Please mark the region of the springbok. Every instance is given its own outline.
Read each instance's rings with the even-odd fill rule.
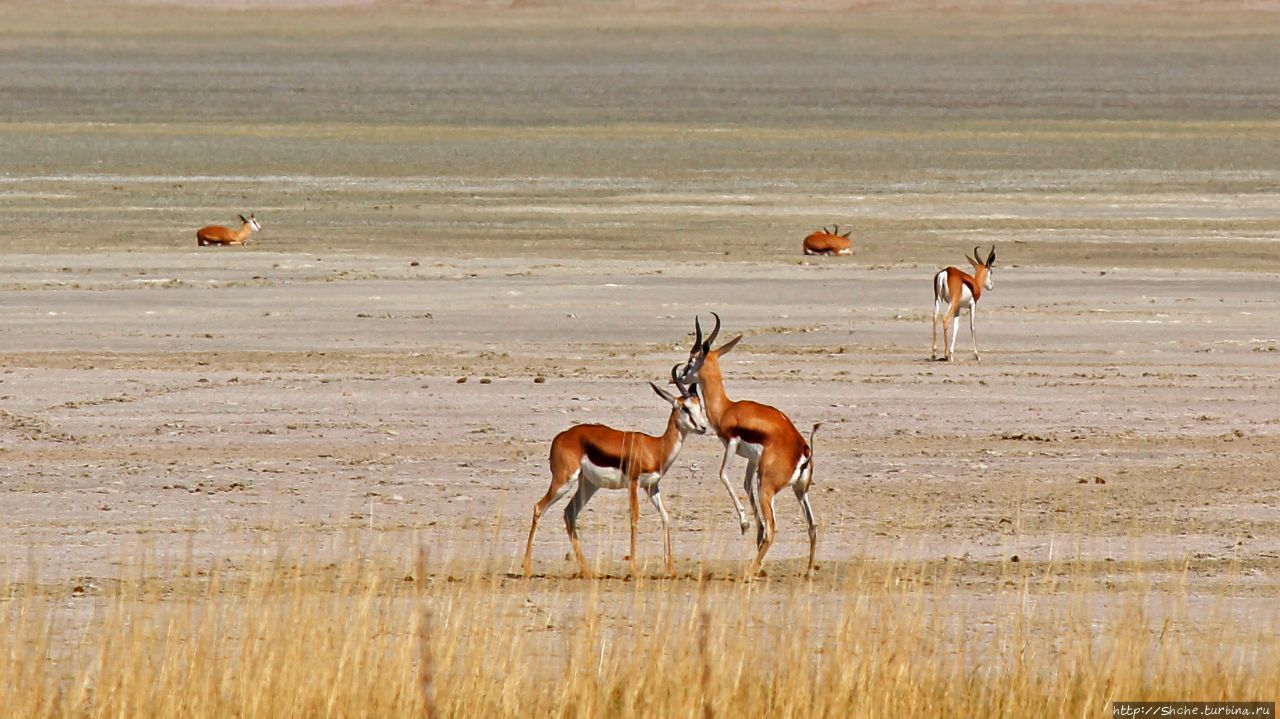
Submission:
[[[850,237],[851,231],[840,235],[838,225],[834,225],[831,231],[824,226],[821,230],[813,232],[804,238],[803,247],[804,255],[848,255],[852,253],[851,241]]]
[[[247,219],[243,214],[238,216],[242,223],[240,230],[234,230],[221,226],[207,226],[197,230],[197,240],[198,246],[218,245],[247,245],[247,239],[252,232],[261,230],[260,224],[251,213]]]
[[[732,488],[727,472],[728,462],[735,453],[748,461],[744,482],[744,486],[755,516],[757,529],[757,553],[746,574],[747,579],[754,577],[773,541],[776,527],[773,503],[775,494],[790,486],[800,504],[808,528],[809,554],[806,573],[813,570],[817,535],[816,521],[807,494],[811,484],[814,466],[811,446],[819,424],[814,424],[808,443],[787,416],[776,408],[755,402],[730,400],[724,390],[719,359],[742,339],[741,334],[713,351],[711,347],[722,325],[718,314],[713,313],[717,324],[704,342],[699,322],[695,317],[695,341],[679,379],[683,383],[694,383],[704,405],[710,424],[724,445],[724,454],[718,476],[730,495],[738,514],[741,529],[744,534],[748,526],[744,510]]]
[[[659,489],[659,482],[676,460],[687,432],[706,434],[708,421],[700,400],[692,390],[676,380],[676,368],[672,367],[672,380],[680,390],[682,396],[676,397],[650,382],[654,391],[672,406],[665,433],[659,437],[592,424],[576,425],[558,434],[553,440],[550,453],[551,484],[547,492],[535,505],[523,565],[524,577],[530,576],[532,546],[538,523],[544,511],[564,496],[573,483],[577,481],[577,490],[564,513],[566,528],[584,577],[593,576],[581,548],[576,526],[578,515],[598,489],[628,489],[630,494],[630,567],[632,576],[638,576],[636,546],[639,509],[638,490],[643,488],[661,517],[668,575],[675,576],[668,517]]]
[[[976,307],[984,289],[989,290],[993,288],[992,269],[996,260],[994,244],[985,262],[979,260],[979,247],[975,246],[972,257],[966,255],[966,259],[974,267],[974,274],[970,275],[953,266],[948,267],[936,274],[933,279],[934,305],[932,330],[933,334],[931,360],[937,360],[937,330],[944,303],[947,309],[942,319],[945,361],[953,361],[954,348],[958,331],[959,313],[963,308],[968,310],[975,360],[980,362],[980,358],[975,328]]]

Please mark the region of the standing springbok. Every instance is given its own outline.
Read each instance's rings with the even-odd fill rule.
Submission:
[[[989,290],[993,288],[992,269],[996,260],[994,244],[985,262],[979,260],[979,247],[975,246],[972,257],[965,256],[974,269],[972,276],[953,266],[946,268],[935,275],[933,281],[934,296],[933,333],[931,360],[937,360],[937,341],[939,318],[943,313],[942,308],[946,306],[945,315],[942,319],[945,361],[953,361],[955,343],[958,332],[959,313],[963,308],[968,310],[975,360],[980,362],[980,358],[975,328],[976,307],[984,289]]]
[[[805,255],[848,255],[852,253],[851,241],[850,237],[851,231],[840,235],[838,225],[834,225],[831,231],[824,226],[821,230],[813,232],[804,238],[803,245],[803,251]]]
[[[677,458],[687,432],[706,434],[709,424],[701,402],[693,391],[676,380],[676,367],[672,368],[672,380],[680,390],[682,396],[676,397],[650,382],[654,391],[672,406],[665,433],[659,437],[592,424],[576,425],[558,434],[553,440],[550,453],[551,484],[547,492],[535,505],[523,565],[524,577],[530,576],[532,546],[539,519],[546,509],[562,498],[575,481],[578,489],[564,512],[566,528],[583,575],[593,577],[580,545],[576,525],[578,515],[598,489],[628,489],[630,494],[630,567],[632,576],[638,576],[636,546],[639,511],[638,490],[643,488],[661,517],[668,575],[675,576],[669,527],[669,516],[660,495],[659,482]]]
[[[238,216],[242,223],[240,230],[234,230],[221,226],[207,226],[197,230],[197,240],[198,246],[218,245],[247,245],[247,239],[252,232],[261,230],[260,224],[252,214],[247,218],[242,214]]]
[[[808,530],[809,554],[806,573],[813,570],[817,533],[815,517],[807,496],[814,470],[811,445],[819,424],[814,424],[808,443],[785,414],[773,407],[750,401],[732,401],[725,393],[718,359],[729,351],[742,339],[741,334],[713,351],[711,347],[722,325],[718,314],[713,313],[717,324],[704,342],[699,322],[695,317],[695,340],[688,359],[679,378],[680,382],[696,384],[696,390],[702,399],[709,421],[724,445],[724,454],[718,475],[735,505],[744,534],[748,525],[744,510],[732,488],[727,472],[728,462],[735,453],[749,460],[743,484],[755,515],[757,530],[757,553],[745,575],[749,579],[755,576],[774,539],[776,525],[773,502],[776,494],[790,486],[801,506]]]

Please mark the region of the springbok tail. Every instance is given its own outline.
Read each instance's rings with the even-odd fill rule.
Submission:
[[[801,476],[812,462],[813,456],[813,451],[814,439],[817,430],[822,424],[816,422],[811,430],[807,451],[801,461],[799,469]]]

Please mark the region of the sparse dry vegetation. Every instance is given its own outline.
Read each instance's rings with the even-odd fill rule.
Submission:
[[[944,564],[867,562],[847,567],[838,578],[814,583],[766,579],[750,584],[705,579],[621,581],[542,577],[528,582],[471,565],[430,567],[412,556],[393,566],[379,553],[335,565],[311,566],[278,560],[224,573],[206,567],[177,578],[137,577],[100,596],[89,617],[43,595],[35,583],[14,584],[0,607],[0,703],[7,715],[28,717],[619,716],[1103,716],[1112,700],[1234,700],[1274,698],[1280,691],[1280,639],[1273,620],[1241,623],[1236,616],[1191,610],[1174,565],[1171,583],[1118,592],[1084,563],[1008,564],[979,598],[952,580]]]

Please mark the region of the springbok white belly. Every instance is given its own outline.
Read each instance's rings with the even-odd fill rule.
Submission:
[[[620,468],[597,466],[584,456],[580,464],[581,479],[603,489],[625,489],[627,484]],[[643,473],[638,478],[638,483],[641,488],[647,490],[659,482],[662,476],[661,472]]]
[[[761,456],[763,452],[763,445],[750,443],[743,441],[739,441],[736,448],[736,454],[741,457],[754,461],[758,460]]]

